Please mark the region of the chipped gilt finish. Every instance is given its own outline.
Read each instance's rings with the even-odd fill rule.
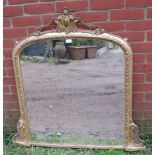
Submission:
[[[85,30],[77,28],[77,23],[80,23],[80,20],[71,15],[66,7],[63,14],[56,19],[50,20],[48,24],[37,28],[37,29],[31,36],[24,39],[19,42],[17,42],[15,47],[13,50],[13,63],[15,75],[17,89],[18,97],[20,112],[20,118],[17,124],[17,134],[14,135],[13,141],[18,144],[25,146],[42,146],[53,147],[76,148],[86,148],[109,149],[123,149],[127,151],[131,151],[144,150],[145,148],[143,142],[139,137],[139,131],[137,126],[133,123],[132,118],[132,51],[129,45],[126,40],[122,38],[108,33],[103,30],[105,29],[98,28],[93,29],[95,30],[89,29]],[[61,39],[63,38],[77,38],[94,39],[113,42],[114,43],[121,47],[124,52],[125,66],[124,80],[125,86],[125,115],[121,117],[125,117],[124,128],[124,145],[106,146],[87,145],[57,144],[38,142],[32,142],[30,138],[30,133],[28,116],[26,102],[25,98],[23,81],[19,57],[23,49],[29,45],[36,42],[41,41],[47,41],[51,39]],[[52,28],[51,30],[41,30],[51,25],[55,25],[56,28]]]

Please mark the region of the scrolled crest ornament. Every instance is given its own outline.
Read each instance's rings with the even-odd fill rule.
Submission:
[[[78,22],[78,18],[77,20],[72,14],[70,14],[67,8],[66,9],[65,7],[64,12],[62,15],[58,16],[59,17],[55,20],[54,21],[57,25],[56,32],[67,32],[65,33],[73,32],[77,31],[76,23]]]
[[[105,33],[105,30],[101,28],[98,26],[87,24],[84,22],[79,19],[81,18],[76,18],[74,15],[69,12],[68,8],[65,7],[63,13],[60,15],[55,19],[48,20],[50,21],[45,25],[37,27],[35,33],[34,31],[32,35],[40,35],[50,31],[51,32],[57,32],[57,33],[61,32],[65,32],[67,34],[71,32],[77,32],[83,30],[79,28],[78,28],[77,24],[79,23],[80,24],[83,26],[87,27],[87,29],[92,30],[93,30],[94,35],[95,34],[100,34]]]
[[[54,32],[63,32],[67,33],[72,32],[76,32],[77,30],[76,23],[80,20],[76,18],[69,12],[68,8],[65,7],[63,13],[63,14],[58,16],[57,19],[51,19],[48,24],[41,26],[40,26],[36,29],[38,30],[33,33],[34,35],[37,34],[35,35],[39,34],[37,35],[42,34],[40,33],[47,29],[48,30],[52,30]],[[48,27],[50,26],[54,26],[50,29]],[[57,28],[54,28],[55,27]]]

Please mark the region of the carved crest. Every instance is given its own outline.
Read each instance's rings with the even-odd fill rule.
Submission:
[[[67,8],[66,9],[65,7],[64,12],[62,15],[58,16],[59,17],[55,20],[54,21],[57,25],[56,31],[59,32],[65,32],[67,33],[77,31],[76,23],[78,22],[78,18],[77,20],[72,14],[70,14]]]
[[[36,29],[38,30],[34,32],[33,35],[39,35],[43,33],[48,31],[57,32],[65,32],[66,34],[72,32],[76,32],[80,30],[82,30],[78,28],[79,25],[85,29],[83,30],[93,30],[94,32],[94,34],[100,34],[105,33],[105,30],[101,28],[98,26],[96,26],[92,24],[87,24],[74,16],[69,12],[68,8],[65,7],[63,12],[61,16],[60,14],[56,19],[51,19],[46,25],[40,26]]]

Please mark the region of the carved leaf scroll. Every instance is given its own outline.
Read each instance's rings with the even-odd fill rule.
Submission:
[[[144,145],[144,141],[139,138],[139,130],[137,126],[137,125],[132,122],[130,125],[129,130],[130,134],[129,132],[131,140],[130,145],[143,147]]]
[[[25,139],[26,135],[24,134],[27,133],[23,130],[25,130],[25,125],[23,120],[21,119],[20,118],[17,124],[17,133],[14,135],[13,140],[15,141],[20,140],[18,141],[23,141]]]
[[[78,27],[79,25],[86,28],[84,29],[87,30],[93,30],[94,32],[94,34],[100,34],[105,33],[104,29],[101,28],[92,24],[87,24],[74,16],[69,12],[68,8],[64,8],[64,10],[61,16],[60,14],[56,19],[51,19],[46,25],[40,26],[36,29],[38,30],[34,32],[33,35],[39,35],[48,30],[49,32],[49,30],[53,32],[65,32],[66,34],[72,32],[77,32],[79,31]]]

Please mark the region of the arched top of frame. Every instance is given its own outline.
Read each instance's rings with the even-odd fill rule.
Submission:
[[[45,33],[49,31],[52,32],[63,32],[67,33],[81,31],[82,29],[85,30],[94,30],[94,33],[100,34],[98,33],[103,33],[105,32],[104,29],[100,28],[100,26],[96,26],[92,24],[88,24],[84,22],[69,12],[68,8],[65,7],[63,13],[60,15],[55,19],[48,20],[50,21],[45,25],[44,25],[37,27],[37,29],[33,34],[35,35],[36,33],[36,35],[41,33]]]
[[[126,38],[124,39],[120,37],[106,32],[105,30],[98,26],[92,25],[86,24],[88,23],[83,22],[78,18],[74,17],[69,11],[67,8],[64,8],[64,12],[55,19],[51,19],[46,25],[44,25],[37,27],[35,32],[33,32],[31,36],[24,39],[19,42],[17,42],[15,47],[13,51],[13,58],[19,54],[20,54],[23,49],[29,45],[38,41],[43,41],[52,39],[69,38],[79,38],[96,39],[109,41],[114,43],[121,47],[125,54],[132,57],[132,51],[128,43]]]

